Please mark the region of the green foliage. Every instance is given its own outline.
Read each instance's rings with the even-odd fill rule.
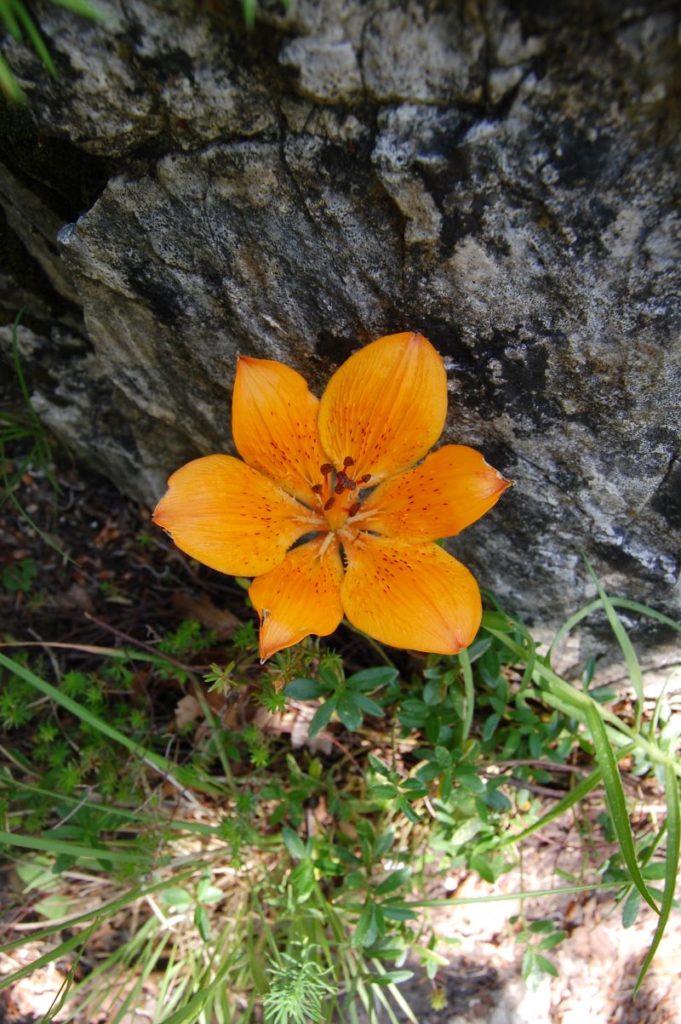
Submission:
[[[0,581],[4,589],[11,593],[19,591],[26,592],[30,590],[33,582],[38,574],[38,566],[32,558],[27,557],[13,564],[9,564],[5,566],[0,574]]]
[[[663,696],[645,721],[633,646],[625,640],[619,608],[655,618],[658,614],[600,591],[588,608],[609,623],[631,672],[634,695],[631,719],[616,714],[591,662],[576,685],[560,677],[524,627],[499,610],[486,612],[477,642],[458,657],[430,656],[415,669],[347,662],[312,639],[261,666],[254,629],[238,630],[206,675],[212,699],[192,668],[193,657],[217,646],[215,635],[188,619],[162,637],[155,650],[109,650],[94,668],[75,661],[56,686],[45,679],[50,661],[0,653],[0,722],[7,736],[9,758],[0,773],[0,845],[22,870],[22,900],[46,926],[32,937],[53,943],[43,958],[0,982],[3,986],[41,965],[60,960],[74,965],[97,927],[134,907],[128,937],[68,991],[64,1020],[97,1018],[106,992],[120,992],[108,1015],[121,1019],[151,970],[158,975],[156,1018],[167,1023],[253,1019],[261,1009],[270,1024],[356,1019],[359,1004],[373,1020],[414,1019],[399,987],[412,976],[406,958],[415,957],[433,983],[447,960],[421,912],[439,901],[419,898],[438,872],[466,870],[492,883],[517,862],[515,852],[529,837],[603,788],[606,831],[618,846],[605,863],[595,865],[591,881],[570,877],[565,893],[607,886],[621,903],[624,924],[630,926],[643,902],[654,907],[659,919],[641,979],[658,947],[673,907],[680,846],[678,730]],[[527,920],[521,912],[514,925],[528,985],[556,972],[551,953],[566,935],[551,919]],[[626,757],[638,775],[664,786],[667,818],[631,822],[620,770]],[[172,696],[162,717],[150,694],[194,695],[201,718],[177,729]],[[293,750],[286,730],[302,709],[307,704],[308,744]],[[89,906],[68,884],[72,873],[103,894]],[[282,732],[268,731],[257,705],[279,718]],[[549,808],[535,794],[561,780]],[[21,934],[0,949],[8,953],[25,941]]]
[[[198,621],[191,619],[185,619],[179,625],[176,630],[170,633],[159,643],[158,648],[163,653],[177,657],[199,652],[212,646],[215,642],[215,631],[204,630]]]
[[[323,1021],[323,999],[335,989],[327,980],[330,970],[321,968],[319,961],[319,949],[305,941],[292,947],[289,952],[280,953],[279,962],[272,960],[268,971],[270,988],[264,999],[265,1021],[269,1024],[319,1024]]]

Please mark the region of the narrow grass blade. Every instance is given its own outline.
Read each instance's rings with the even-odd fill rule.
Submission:
[[[633,741],[655,763],[671,767],[677,776],[681,777],[681,761],[664,751],[655,743],[633,730],[607,708],[596,704],[591,697],[577,690],[556,673],[541,659],[535,659],[534,676],[541,689],[541,699],[566,714],[577,718],[581,721],[586,721],[586,708],[595,709],[604,722],[611,728],[611,735],[615,736],[615,732],[622,734],[622,743],[626,740]],[[485,630],[515,655],[522,664],[526,656],[521,645],[504,633],[489,626],[484,626]]]
[[[26,97],[5,58],[0,53],[0,90],[3,91],[10,101],[17,103],[26,103]]]
[[[121,896],[84,913],[38,930],[31,932],[31,941],[41,941],[52,936],[56,933],[90,921],[94,918],[99,919],[112,916],[119,911],[140,899],[166,889],[170,883],[168,879],[164,879],[149,886],[137,886],[129,890]],[[26,935],[0,946],[0,954],[7,953],[26,944]],[[172,879],[172,884],[177,885],[190,878],[197,869],[193,866],[175,874]]]
[[[14,984],[23,978],[65,956],[86,943],[91,934],[96,930],[100,922],[98,917],[85,932],[80,931],[35,960],[9,975],[0,977],[0,991]],[[25,936],[22,940],[22,944],[26,943]]]
[[[150,860],[148,856],[139,852],[132,852],[113,849],[106,847],[101,848],[82,845],[50,837],[32,837],[0,830],[0,842],[11,846],[48,852],[54,855],[62,855],[71,856],[77,859],[85,859],[118,863],[135,864],[141,868],[148,868]]]
[[[656,610],[638,602],[625,598],[610,595],[609,600],[614,607],[629,610],[648,618],[674,630],[681,631],[681,622],[675,620]],[[604,608],[600,597],[585,605],[566,620],[557,632],[551,644],[549,651],[550,657],[565,638],[577,625],[591,614]]]
[[[101,815],[103,821],[111,819],[145,826],[158,827],[161,823],[164,829],[208,836],[216,836],[220,834],[220,826],[190,821],[184,821],[180,818],[164,819],[148,814],[142,814],[136,810],[109,806],[101,802],[81,799],[64,794],[59,794],[59,801],[72,806],[92,810]],[[16,779],[12,779],[0,769],[0,788],[4,784],[8,791],[20,790],[54,798],[54,791],[25,783]],[[112,821],[111,829],[115,828]],[[103,823],[100,828],[104,828]]]
[[[593,739],[596,759],[602,773],[608,807],[615,832],[623,858],[633,882],[643,898],[655,912],[659,913],[658,908],[645,883],[638,864],[625,798],[616,758],[607,736],[605,728],[596,705],[590,702],[586,710],[587,723]]]
[[[458,657],[462,672],[464,684],[465,704],[464,717],[462,725],[462,742],[465,742],[469,736],[472,725],[474,710],[474,685],[472,667],[468,651],[465,649],[459,652]]]
[[[52,77],[57,77],[57,71],[51,56],[40,33],[25,7],[24,8],[23,3],[15,4],[14,10],[17,17],[36,51],[49,73]]]
[[[659,946],[669,918],[674,901],[675,886],[678,874],[681,843],[681,819],[678,783],[676,776],[670,768],[666,768],[664,773],[667,811],[667,843],[665,861],[665,872],[664,887],[660,910],[660,914],[655,933],[641,968],[634,990],[634,996],[638,992]]]
[[[249,31],[253,30],[256,20],[257,0],[241,0],[244,20],[246,27]]]
[[[404,905],[413,909],[423,908],[450,907],[500,902],[565,895],[578,894],[589,891],[604,890],[612,887],[612,883],[608,882],[593,883],[536,890],[526,890],[514,893],[501,893],[479,897],[452,897],[421,900],[405,900]]]
[[[644,697],[644,687],[643,678],[638,659],[630,639],[610,599],[598,578],[587,561],[588,570],[598,590],[601,601],[611,627],[623,654],[631,682],[636,696],[635,729],[638,733],[640,729]]]
[[[552,808],[537,821],[527,827],[520,832],[512,835],[506,836],[499,845],[501,847],[520,842],[546,826],[554,820],[560,817],[597,787],[601,780],[600,768],[581,781],[563,798]],[[618,752],[618,757],[624,756],[624,750]],[[632,748],[630,745],[625,751],[630,753]]]
[[[5,28],[9,33],[17,42],[21,41],[22,35],[13,10],[11,0],[3,0],[0,3],[0,22],[4,23]]]
[[[85,0],[54,0],[58,5],[75,13],[94,21],[105,23],[107,20],[107,15],[103,12]]]

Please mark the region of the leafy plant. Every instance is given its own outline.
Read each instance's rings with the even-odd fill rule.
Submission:
[[[59,1019],[95,1019],[112,987],[118,995],[109,1015],[121,1017],[134,1005],[150,972],[157,974],[157,1018],[173,1024],[205,1018],[223,1022],[250,1018],[258,1006],[272,1024],[335,1018],[354,1020],[361,1004],[370,1020],[415,1019],[399,988],[413,975],[405,960],[415,955],[434,986],[447,961],[423,915],[430,907],[450,902],[426,897],[436,872],[464,868],[491,882],[512,866],[519,845],[603,787],[607,828],[618,847],[587,881],[577,877],[555,891],[576,893],[609,887],[621,902],[626,925],[644,902],[654,907],[659,921],[637,984],[641,983],[671,915],[679,858],[678,733],[662,697],[649,721],[642,713],[643,678],[620,615],[621,609],[679,629],[659,612],[607,595],[601,587],[598,598],[571,618],[545,654],[522,625],[498,609],[486,612],[476,644],[457,657],[431,656],[417,669],[400,672],[392,665],[349,668],[337,654],[312,641],[282,653],[264,669],[259,666],[254,631],[225,646],[210,672],[215,694],[208,700],[190,663],[215,637],[186,622],[170,629],[155,650],[102,648],[97,668],[68,668],[58,688],[45,679],[46,660],[0,653],[0,671],[5,672],[0,707],[11,758],[0,772],[4,855],[22,865],[23,900],[43,923],[30,936],[52,944],[47,954],[1,981],[3,986],[57,959],[74,965],[98,930],[117,914],[128,914],[129,937],[63,993]],[[576,685],[552,669],[553,650],[569,630],[594,613],[606,618],[628,663],[635,696],[631,719],[602,688],[591,664]],[[325,730],[334,739],[333,756],[291,750],[287,740],[267,735],[255,721],[250,695],[277,714],[288,700],[317,702],[308,737]],[[556,971],[550,953],[565,937],[559,921],[525,919],[521,913],[516,924],[528,984]],[[195,694],[202,717],[191,738],[155,717],[154,727],[139,685],[141,669],[147,684]],[[630,757],[638,775],[657,777],[665,787],[667,816],[631,826],[621,776],[622,759]],[[549,807],[532,793],[557,779],[567,780]],[[95,898],[85,906],[80,895],[84,877]],[[21,934],[0,948],[8,953],[26,941]],[[180,680],[175,656],[185,658]]]
[[[280,954],[279,961],[272,960],[268,971],[270,988],[264,999],[265,1020],[270,1024],[319,1024],[323,1019],[323,1001],[327,995],[334,992],[334,987],[328,983],[329,968],[321,969],[317,949],[305,941]]]

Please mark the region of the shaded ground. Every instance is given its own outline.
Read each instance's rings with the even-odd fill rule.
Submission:
[[[403,994],[421,1024],[621,1024],[670,1024],[681,1021],[681,918],[676,914],[638,1000],[630,999],[633,985],[654,929],[653,913],[642,910],[634,926],[623,930],[620,912],[605,895],[584,894],[519,901],[467,904],[468,898],[563,886],[567,876],[585,877],[608,855],[596,837],[585,842],[584,821],[595,820],[603,806],[593,797],[588,814],[559,822],[524,844],[521,863],[492,887],[470,873],[433,881],[432,898],[451,897],[448,906],[430,912],[451,962],[438,976],[442,1009],[433,1010],[432,987],[423,977],[409,984]],[[141,644],[151,644],[189,615],[225,635],[247,616],[240,588],[230,579],[189,564],[149,522],[149,512],[125,500],[102,478],[65,465],[58,472],[60,491],[56,498],[46,474],[26,474],[17,493],[19,507],[7,500],[0,511],[0,538],[4,568],[29,575],[26,586],[0,588],[0,614],[4,632],[23,640],[105,645],[131,637]],[[522,913],[529,919],[549,918],[569,935],[551,954],[559,972],[530,992],[519,979],[523,951],[510,917]],[[35,1024],[48,1009],[64,977],[57,968],[32,973],[0,1001],[0,1021],[4,1024]],[[660,799],[653,784],[627,779],[629,795],[648,808]],[[0,962],[0,972],[11,971],[41,954],[34,944]],[[155,713],[164,720],[173,714],[179,691],[154,694]],[[148,1022],[154,978],[149,981],[149,1007],[144,999],[123,1024]],[[343,636],[349,657],[363,658],[355,637]],[[205,651],[206,666],[214,660],[209,649]],[[678,677],[669,688],[681,691]]]

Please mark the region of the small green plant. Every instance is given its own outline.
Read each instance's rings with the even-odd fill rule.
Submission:
[[[522,978],[530,988],[536,988],[547,974],[552,977],[559,975],[556,966],[545,954],[556,948],[567,936],[567,932],[557,927],[556,923],[550,919],[541,919],[526,923],[516,916],[510,918],[511,924],[517,924],[521,926],[516,936],[518,942],[524,946],[524,951],[522,965]]]
[[[28,592],[38,573],[38,567],[34,559],[27,557],[13,564],[5,566],[0,574],[0,578],[2,585],[7,592],[14,593],[19,591]]]
[[[278,961],[271,960],[268,972],[270,988],[264,998],[265,1021],[269,1024],[320,1024],[324,1020],[323,1005],[325,997],[334,992],[334,986],[328,983],[329,968],[321,968],[319,960],[319,949],[304,941],[292,947],[290,951],[281,953]]]
[[[391,666],[383,666],[361,670],[346,678],[341,660],[335,655],[321,660],[317,679],[297,677],[284,688],[287,697],[302,700],[316,700],[322,697],[322,702],[310,723],[309,736],[314,737],[327,725],[335,712],[346,728],[353,732],[360,729],[366,714],[375,718],[383,718],[386,711],[378,701],[367,695],[397,682],[398,670]]]

